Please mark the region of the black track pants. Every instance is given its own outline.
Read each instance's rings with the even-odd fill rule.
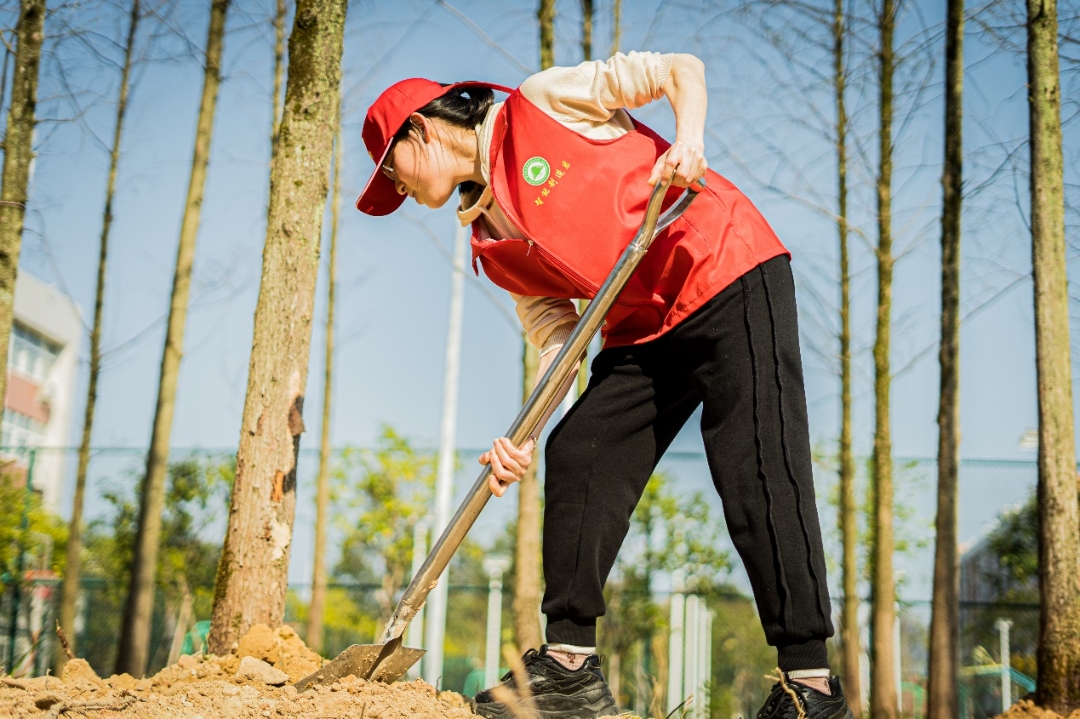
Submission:
[[[543,553],[546,590],[542,608],[547,617],[548,642],[595,646],[597,618],[605,613],[603,588],[629,527],[629,519],[658,461],[694,410],[703,404],[701,429],[712,478],[723,504],[728,531],[747,571],[768,642],[778,648],[781,670],[828,667],[824,639],[833,634],[820,528],[815,503],[806,407],[799,347],[794,286],[788,259],[781,255],[753,269],[659,339],[640,345],[605,349],[594,358],[588,389],[552,432],[547,445]]]

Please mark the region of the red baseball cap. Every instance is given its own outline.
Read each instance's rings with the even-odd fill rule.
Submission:
[[[511,90],[499,85],[476,81],[469,81],[445,85],[422,78],[412,78],[397,82],[382,93],[369,108],[362,129],[362,138],[369,155],[377,164],[356,202],[357,209],[371,216],[383,216],[392,213],[404,202],[406,196],[398,193],[394,183],[381,169],[392,146],[394,136],[408,119],[410,115],[437,98],[457,88],[464,87],[483,87],[509,92]]]

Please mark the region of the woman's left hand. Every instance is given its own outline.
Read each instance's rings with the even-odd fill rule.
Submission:
[[[515,447],[508,438],[502,437],[494,441],[492,449],[482,454],[478,460],[481,465],[491,465],[491,473],[488,479],[489,488],[495,496],[501,497],[512,483],[522,480],[532,461],[533,450],[535,443],[531,438],[520,448]]]
[[[674,178],[670,183],[676,187],[689,187],[697,184],[704,175],[707,168],[707,162],[704,156],[704,144],[699,142],[694,143],[677,140],[673,145],[658,158],[655,163],[649,178],[649,185],[655,185],[659,180],[665,184],[674,172]]]

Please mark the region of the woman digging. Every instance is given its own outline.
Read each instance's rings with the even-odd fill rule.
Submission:
[[[706,168],[703,139],[707,101],[703,62],[688,54],[631,53],[570,68],[553,68],[531,76],[516,91],[479,81],[445,85],[421,79],[402,80],[382,93],[369,110],[361,134],[377,166],[356,204],[367,215],[389,215],[409,197],[431,208],[441,207],[460,190],[459,220],[472,226],[472,256],[491,281],[510,292],[529,340],[539,349],[541,378],[578,321],[574,298],[592,298],[638,227],[653,184],[670,182],[669,202],[685,187],[708,183],[686,214],[658,236],[607,316],[603,349],[593,360],[588,388],[551,432],[547,445],[543,556],[547,645],[526,651],[523,661],[537,714],[540,718],[610,716],[618,713],[595,652],[597,619],[605,613],[603,588],[629,527],[629,519],[656,465],[685,422],[701,406],[701,431],[714,484],[722,499],[729,534],[746,567],[767,641],[777,648],[780,677],[758,719],[844,719],[850,715],[839,681],[829,671],[825,641],[833,632],[821,537],[815,502],[794,290],[788,252],[751,202],[727,180]],[[525,475],[538,431],[522,447],[498,438],[479,461],[491,465],[490,491],[498,497]],[[663,97],[670,101],[676,120],[676,142],[671,145],[626,112]],[[485,691],[475,697],[476,712],[487,717],[511,717],[516,712]],[[493,90],[510,93],[496,104]]]

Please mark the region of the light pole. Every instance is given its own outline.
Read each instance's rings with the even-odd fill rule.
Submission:
[[[1010,619],[998,618],[995,623],[995,627],[999,630],[999,644],[1001,672],[1001,689],[1002,713],[1006,712],[1011,706],[1011,663],[1010,640],[1010,629],[1013,623]]]
[[[489,578],[489,586],[485,654],[485,676],[484,687],[494,686],[498,680],[500,639],[501,639],[502,581],[503,573],[510,567],[510,558],[500,555],[487,558],[483,561],[483,568]]]
[[[439,455],[435,491],[435,518],[434,535],[439,537],[448,524],[451,516],[451,503],[455,456],[454,452],[462,328],[465,253],[467,246],[466,228],[459,227],[454,240],[454,264],[452,276],[447,338]],[[423,661],[423,677],[430,684],[437,687],[442,671],[448,591],[448,572],[444,571],[438,583],[429,596],[424,648],[428,650]]]

